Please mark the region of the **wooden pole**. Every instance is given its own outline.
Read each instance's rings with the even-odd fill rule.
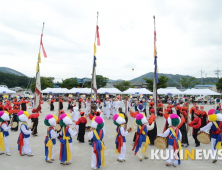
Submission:
[[[91,96],[89,97],[92,97],[92,89],[94,78],[95,66],[94,57],[94,53],[93,55],[93,65],[92,74],[91,87]],[[97,20],[96,25],[95,38],[94,43],[96,43],[97,27],[98,23],[98,17],[99,13],[97,10]],[[97,94],[96,93],[96,95],[97,95]]]

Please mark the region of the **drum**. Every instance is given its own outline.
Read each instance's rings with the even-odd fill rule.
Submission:
[[[208,133],[204,132],[199,132],[201,133],[197,135],[197,138],[200,143],[205,144],[209,144],[210,142],[210,135]]]
[[[58,131],[62,130],[61,129],[61,126],[58,124],[56,124],[55,130]]]
[[[15,128],[19,125],[18,124],[17,122],[12,122],[12,126],[10,127]]]
[[[168,138],[157,136],[154,142],[154,145],[159,149],[163,150],[167,148],[168,146]]]
[[[31,102],[29,102],[28,105],[31,106]]]
[[[48,101],[47,102],[50,106],[50,101]]]

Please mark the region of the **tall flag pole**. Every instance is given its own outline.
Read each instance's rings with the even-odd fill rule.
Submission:
[[[100,46],[100,42],[99,31],[98,22],[98,18],[99,12],[97,12],[97,17],[96,30],[95,34],[94,49],[93,64],[92,76],[91,87],[91,97],[92,95],[92,90],[94,91],[94,95],[96,98],[97,94],[97,90],[96,75],[96,68],[97,64],[96,60],[97,61],[96,57],[97,47],[98,45],[99,47]],[[97,41],[97,45],[97,46],[96,47],[96,41]]]
[[[42,51],[45,58],[47,58],[47,55],[44,48],[42,40],[44,27],[44,21],[43,23],[42,32],[40,40],[40,45],[39,50],[37,63],[36,70],[36,81],[35,92],[34,105],[37,110],[37,111],[41,112],[41,103],[42,99],[41,88],[40,71],[40,65],[39,65],[41,62],[41,48],[42,46]]]
[[[158,75],[157,60],[157,56],[156,41],[157,41],[156,36],[156,29],[155,20],[155,16],[153,16],[154,20],[154,74],[153,89],[153,95],[154,103],[155,115],[157,115],[157,102],[158,104],[157,100],[158,94],[157,96],[157,91]]]

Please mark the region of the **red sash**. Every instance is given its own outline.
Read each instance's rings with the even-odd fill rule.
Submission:
[[[145,127],[145,125],[142,125],[141,129],[139,133],[137,131],[136,134],[136,139],[132,150],[133,152],[136,147],[138,143],[139,139],[139,137],[142,133]],[[136,155],[136,152],[133,154]]]
[[[121,148],[123,145],[123,138],[120,133],[120,126],[118,129],[118,134],[120,134],[117,139],[118,145],[118,152],[121,153]]]

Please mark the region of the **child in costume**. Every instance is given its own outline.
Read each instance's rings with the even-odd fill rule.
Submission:
[[[91,128],[92,126],[92,128],[88,134],[88,138],[89,140],[93,139],[92,146],[92,155],[91,164],[91,168],[96,169],[102,167],[100,166],[104,167],[105,165],[105,161],[104,152],[105,148],[104,144],[102,140],[103,140],[105,133],[102,128],[103,128],[104,124],[104,122],[102,118],[98,116],[92,120]]]
[[[58,118],[54,115],[48,114],[45,118],[44,123],[46,126],[50,126],[49,127],[47,131],[47,135],[45,139],[45,153],[46,159],[45,157],[46,162],[51,163],[53,163],[56,149],[55,144],[56,146],[56,138],[57,138],[59,134],[58,135],[54,129],[55,125],[56,127],[56,122]]]
[[[147,148],[150,143],[150,141],[148,135],[147,136],[148,130],[153,130],[153,127],[145,125],[145,124],[149,123],[148,122],[144,114],[138,113],[136,116],[136,124],[138,125],[137,128],[136,139],[132,150],[135,151],[135,155],[137,154],[141,162],[143,160],[143,156],[144,154],[144,159],[148,159],[147,153]]]
[[[38,120],[39,114],[35,108],[32,110],[32,114],[30,115],[29,116],[29,120],[30,118],[33,124],[32,129],[31,128],[32,134],[33,136],[37,136],[37,132]]]
[[[31,153],[31,149],[29,144],[29,140],[30,134],[33,132],[29,130],[31,128],[27,125],[29,114],[29,113],[25,111],[20,111],[18,114],[18,120],[22,122],[21,126],[20,127],[21,132],[20,133],[18,139],[18,148],[20,155],[20,156],[24,156],[26,155],[32,157],[30,156],[35,156]]]
[[[178,115],[176,114],[171,114],[169,118],[168,119],[169,128],[162,134],[157,135],[163,137],[169,137],[168,142],[169,157],[166,161],[166,166],[171,166],[171,159],[173,159],[173,166],[176,167],[178,165],[180,165],[180,160],[179,155],[177,156],[174,155],[174,153],[177,149],[181,150],[182,148],[181,143],[182,135],[180,131],[177,127],[180,123],[180,119]]]
[[[200,129],[201,123],[201,119],[197,116],[199,116],[198,113],[199,112],[194,112],[193,117],[194,115],[194,117],[193,121],[188,124],[188,126],[193,127],[193,137],[195,141],[196,146],[194,147],[199,147],[200,145],[200,143],[197,138],[198,132]]]
[[[70,115],[65,113],[64,113],[60,115],[59,119],[59,123],[62,127],[60,134],[62,137],[59,139],[61,143],[60,147],[60,159],[58,159],[62,162],[59,164],[67,165],[71,164],[72,160],[72,137],[74,137],[79,132],[75,131],[72,131],[74,130],[69,127],[70,126],[72,125],[72,120]]]
[[[86,128],[87,120],[85,116],[84,117],[84,112],[80,112],[81,117],[79,118],[77,122],[75,122],[77,126],[78,124],[79,127],[78,129],[79,131],[77,139],[80,143],[84,143],[85,130]]]
[[[9,115],[9,113],[5,111],[0,111],[0,123],[1,121],[0,130],[0,155],[7,153],[6,154],[7,156],[11,156],[8,144],[8,140],[9,132],[8,132],[11,127],[11,125],[7,125],[9,124],[6,122],[10,120]]]
[[[130,128],[126,131],[124,128],[124,124],[126,123],[125,118],[125,116],[123,114],[119,113],[120,114],[115,114],[113,117],[113,121],[116,126],[117,124],[117,130],[115,143],[116,147],[115,151],[118,155],[118,157],[117,161],[122,162],[126,161],[125,160],[126,150],[126,141],[125,136],[127,136],[127,135],[131,130],[131,128]]]
[[[221,149],[221,145],[222,141],[221,142],[222,130],[222,115],[221,113],[217,113],[214,109],[212,109],[208,111],[208,118],[210,122],[205,126],[199,129],[201,130],[197,133],[200,133],[201,131],[204,132],[208,133],[210,129],[211,135],[211,148],[213,152],[213,157],[212,155],[213,163],[217,162],[217,151]]]

